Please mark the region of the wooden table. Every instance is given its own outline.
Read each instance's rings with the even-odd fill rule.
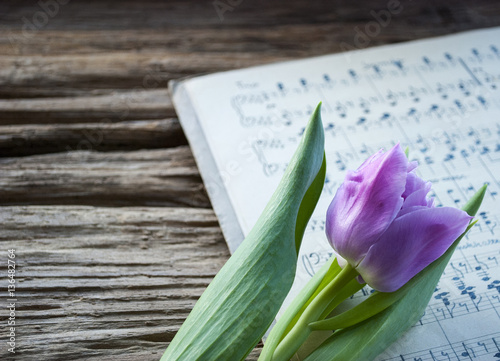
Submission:
[[[360,48],[500,25],[500,3],[492,1],[320,1],[150,1],[44,0],[38,1],[1,1],[0,7],[0,150],[1,288],[0,358],[20,360],[158,360],[202,292],[230,255],[167,91],[167,81],[185,76],[245,67],[259,64],[337,52],[354,47]],[[9,248],[16,251],[16,355],[8,353],[7,258]],[[259,346],[247,359],[257,360]],[[400,12],[387,12],[397,2]],[[370,31],[372,35],[361,39],[359,33]]]

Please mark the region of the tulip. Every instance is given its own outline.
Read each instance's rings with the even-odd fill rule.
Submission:
[[[399,143],[386,153],[380,151],[369,158],[356,171],[349,171],[328,208],[326,220],[326,231],[327,237],[334,250],[358,272],[361,280],[377,290],[384,292],[392,292],[398,289],[423,269],[442,255],[466,228],[471,218],[465,211],[450,207],[435,207],[432,199],[426,199],[431,187],[430,182],[426,182],[415,174],[417,162],[409,162]]]
[[[312,333],[319,330],[331,330],[336,331],[324,343],[311,352],[310,344],[302,349],[306,355],[306,361],[361,360],[371,360],[417,321],[425,308],[447,263],[460,239],[473,225],[470,221],[479,208],[487,187],[482,187],[463,210],[446,207],[436,208],[432,199],[427,198],[432,184],[423,180],[416,174],[417,162],[409,162],[399,144],[387,152],[380,151],[369,158],[355,171],[349,171],[327,210],[326,225],[327,238],[337,254],[325,264],[299,293],[274,327],[265,343],[259,361],[288,361],[309,340],[317,338]],[[365,282],[377,290],[358,305],[337,315],[332,315],[332,311],[342,302],[363,287]],[[296,359],[303,357],[296,354]]]
[[[464,233],[453,243],[443,255],[433,262],[402,287],[395,292],[387,293],[375,291],[364,301],[345,312],[324,320],[308,324],[312,330],[337,330],[333,334],[311,353],[308,354],[304,361],[356,361],[360,360],[371,361],[375,358],[409,329],[417,323],[434,293],[441,275],[463,236],[473,227],[476,222],[471,222]],[[462,209],[472,217],[478,212],[487,188],[484,184],[469,200]]]

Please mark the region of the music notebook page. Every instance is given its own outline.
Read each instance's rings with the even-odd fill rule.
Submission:
[[[215,167],[209,170],[201,164],[191,130],[186,130],[219,219],[225,219],[217,206],[219,194],[226,195],[241,233],[245,236],[254,224],[280,180],[288,161],[295,150],[309,116],[321,100],[327,162],[327,176],[322,196],[310,221],[300,250],[296,280],[287,301],[333,253],[324,233],[326,210],[348,169],[355,169],[370,155],[382,148],[387,149],[399,142],[410,150],[409,158],[419,162],[418,175],[434,184],[431,193],[438,205],[461,207],[485,182],[490,186],[477,218],[478,222],[461,242],[445,272],[421,320],[376,360],[422,360],[500,360],[500,257],[498,192],[500,187],[500,28],[494,28],[388,46],[232,71],[199,77],[179,83],[184,96],[188,98],[198,125],[197,132],[203,136],[209,148],[204,150],[213,160]],[[232,252],[242,238],[224,232]],[[357,302],[370,294],[371,290],[366,287],[350,301]],[[174,100],[177,107],[183,100],[174,88]],[[224,230],[230,222],[226,219],[220,223]],[[184,127],[183,109],[178,109]]]

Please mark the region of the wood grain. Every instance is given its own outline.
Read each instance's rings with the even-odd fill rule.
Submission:
[[[399,1],[401,11],[390,16],[377,35],[369,38],[365,44],[357,44],[354,36],[382,11],[386,11],[388,1],[380,0],[359,4],[346,1],[327,2],[321,1],[303,2],[295,0],[282,7],[277,2],[243,2],[225,15],[222,22],[211,2],[192,4],[188,2],[172,1],[166,3],[125,1],[120,8],[93,1],[91,6],[74,0],[63,7],[42,26],[35,26],[32,19],[40,10],[39,5],[27,2],[11,6],[12,10],[4,16],[0,42],[0,97],[9,98],[83,95],[96,90],[106,93],[116,89],[144,88],[148,89],[165,88],[169,80],[191,75],[232,69],[297,58],[333,53],[348,49],[361,48],[440,35],[477,28],[499,25],[500,3],[484,0],[465,5],[460,3],[450,6],[444,2],[422,1],[417,2]]]
[[[137,89],[122,91],[113,91],[109,94],[105,94],[59,97],[28,99],[14,99],[0,100],[0,125],[15,124],[28,124],[81,123],[90,122],[107,123],[127,120],[150,119],[159,119],[175,115],[172,102],[166,89],[145,89],[138,87]],[[34,90],[38,96],[41,90],[28,86],[28,92],[23,96],[29,96]],[[8,91],[12,95],[12,88],[5,87]]]
[[[0,56],[0,97],[9,98],[42,96],[43,97],[82,95],[96,89],[106,93],[113,89],[124,89],[153,90],[167,87],[168,81],[189,75],[234,69],[270,62],[291,59],[278,55],[262,57],[257,57],[252,53],[211,54],[207,53],[157,53],[114,52],[108,53],[65,56]],[[31,86],[35,80],[39,86],[35,89]]]
[[[0,126],[0,156],[4,157],[23,156],[44,153],[49,153],[78,150],[92,150],[99,151],[148,149],[174,147],[188,144],[178,120],[173,118],[158,120],[128,121],[113,123],[109,122],[65,124],[40,124],[20,125]]]
[[[40,359],[47,360],[65,359],[70,360],[102,355],[107,359],[117,359],[128,352],[139,352],[135,357],[147,360],[157,360],[206,286],[228,258],[229,254],[213,211],[208,209],[131,207],[109,208],[82,206],[25,206],[25,207],[0,207],[0,220],[2,227],[0,239],[3,249],[15,249],[17,266],[18,334],[20,354],[16,360]],[[0,351],[4,360],[6,343],[2,342]],[[3,337],[6,327],[2,323],[1,330]]]
[[[175,148],[129,152],[110,152],[78,151],[14,158],[0,158],[0,204],[8,205],[33,204],[73,204],[122,206],[131,205],[180,206],[209,207],[210,205],[189,147],[181,146]]]
[[[54,1],[6,0],[0,1],[0,198],[0,239],[4,250],[14,247],[19,257],[17,352],[13,357],[5,350],[6,323],[0,323],[0,359],[31,360],[158,360],[201,293],[229,256],[220,230],[166,88],[170,79],[343,51],[347,47],[360,48],[443,35],[471,29],[500,26],[500,2],[490,1],[401,0],[402,11],[394,15],[367,43],[357,46],[353,37],[387,7],[388,1],[312,0],[242,1],[220,17],[211,1],[64,0],[48,14],[39,4]],[[260,350],[259,345],[247,359],[256,360]],[[1,278],[0,287],[6,290],[6,277]]]
[[[264,0],[233,2],[233,9],[225,13],[222,21],[212,2],[172,0],[165,2],[159,2],[152,0],[145,0],[138,2],[131,0],[120,1],[118,6],[112,1],[87,0],[83,1],[74,0],[65,2],[42,26],[36,27],[34,32],[42,30],[55,30],[64,29],[74,31],[93,29],[111,31],[109,30],[145,29],[158,30],[162,29],[217,28],[229,27],[233,29],[246,26],[250,27],[271,29],[275,26],[286,24],[292,25],[334,23],[347,23],[369,19],[371,10],[387,9],[388,0],[374,0],[359,2],[340,0],[328,2],[321,0],[302,1],[298,0],[277,1],[271,2]],[[419,24],[449,25],[458,28],[473,23],[480,27],[480,22],[495,15],[494,10],[498,10],[498,3],[488,0],[477,0],[472,3],[460,1],[450,3],[445,1],[423,0],[416,2],[401,0],[400,3],[406,10],[400,14],[402,19],[410,19]],[[38,3],[27,0],[3,0],[0,6],[3,27],[9,29],[20,28],[23,24],[22,17],[32,20],[34,13],[41,10]]]

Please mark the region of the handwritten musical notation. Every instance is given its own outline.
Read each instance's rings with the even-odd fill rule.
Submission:
[[[486,182],[489,186],[477,223],[461,242],[437,287],[424,315],[405,337],[379,357],[377,361],[414,360],[500,360],[500,244],[499,235],[500,213],[498,205],[500,185],[500,30],[496,28],[422,41],[252,68],[191,79],[186,84],[219,172],[224,174],[224,184],[244,234],[250,230],[277,184],[304,130],[306,120],[321,100],[327,162],[327,175],[321,199],[307,227],[299,258],[296,280],[289,297],[293,297],[300,288],[333,254],[324,235],[326,209],[348,169],[355,169],[366,158],[381,148],[387,148],[399,142],[410,150],[410,158],[419,162],[418,174],[433,183],[431,194],[437,206],[461,206]],[[373,290],[365,288],[353,297],[353,302],[368,296]]]
[[[434,347],[430,349],[413,352],[409,354],[401,355],[385,360],[388,361],[449,361],[456,360],[460,361],[465,360],[469,361],[482,359],[487,360],[496,360],[500,359],[500,332],[480,337],[456,342],[446,345]]]

